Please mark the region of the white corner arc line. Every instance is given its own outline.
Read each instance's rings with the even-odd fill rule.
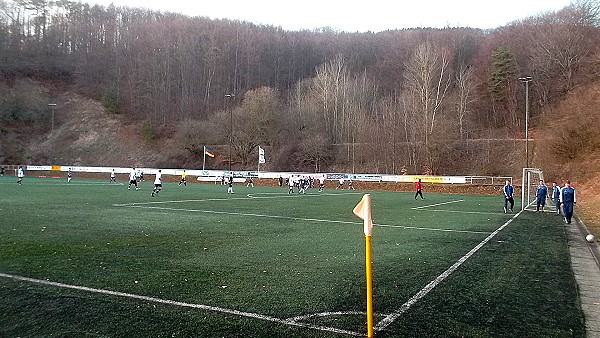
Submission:
[[[288,321],[296,322],[298,321],[305,320],[316,317],[323,317],[341,315],[366,315],[366,312],[358,311],[339,311],[335,312],[326,312],[310,314],[299,316],[294,317],[286,319]]]
[[[387,316],[375,325],[375,330],[383,330],[392,323],[412,306],[426,295],[461,266],[461,265],[481,248],[522,213],[524,211],[520,211],[488,236],[445,271],[436,278],[430,282],[406,302],[398,309],[391,314]]]
[[[140,295],[108,290],[87,287],[67,284],[13,275],[0,273],[0,277],[50,286],[108,295],[142,300],[151,302],[210,311],[217,312],[256,319],[293,326],[313,329],[317,330],[350,335],[355,336],[364,336],[363,333],[323,326],[302,323],[288,319],[282,319],[265,315],[206,305],[181,302]]]
[[[460,199],[462,200],[458,200],[452,201],[439,203],[428,205],[416,207],[410,208],[413,210],[417,210],[431,207],[443,205],[448,204],[456,203],[460,202],[464,202],[464,200]]]

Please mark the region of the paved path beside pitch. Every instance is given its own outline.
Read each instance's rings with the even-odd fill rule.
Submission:
[[[571,225],[567,225],[567,231],[569,238],[569,247],[572,265],[579,291],[581,305],[585,316],[587,337],[594,338],[600,338],[600,249],[598,242],[590,243],[586,242],[585,237],[588,234],[585,225],[578,219]]]

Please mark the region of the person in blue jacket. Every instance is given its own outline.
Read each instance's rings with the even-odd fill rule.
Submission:
[[[514,203],[513,195],[514,193],[514,188],[511,184],[511,182],[507,180],[506,183],[502,189],[504,198],[504,214],[505,212],[506,214],[507,210],[508,203],[510,203],[510,209],[511,213],[513,211]]]
[[[566,181],[565,186],[561,189],[560,198],[560,202],[563,208],[564,217],[565,223],[570,224],[572,219],[574,206],[576,203],[576,193],[574,188],[570,185],[570,181]]]
[[[560,204],[561,206],[560,199],[560,191],[561,189],[557,182],[553,182],[552,185],[552,196],[551,198],[554,203],[555,203],[556,211],[556,215],[560,215]]]
[[[548,195],[548,189],[543,180],[540,179],[540,183],[537,188],[536,191],[536,212],[543,212],[543,211],[545,204],[546,199]]]

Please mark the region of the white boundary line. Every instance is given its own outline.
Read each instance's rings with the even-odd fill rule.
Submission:
[[[412,207],[411,209],[413,210],[417,210],[432,207],[437,206],[454,203],[460,202],[464,202],[464,200],[460,199],[462,200],[458,200],[452,201],[439,203],[428,205],[416,207]]]
[[[327,312],[317,313],[299,316],[294,317],[286,319],[287,320],[295,322],[312,318],[319,317],[323,317],[341,315],[339,316],[348,315],[366,315],[366,312],[356,311],[338,311],[336,312]]]
[[[24,183],[24,185],[31,186],[123,186],[126,184],[122,183],[57,183],[53,184],[45,183],[38,184],[40,183]],[[1,182],[0,185],[17,185],[15,180],[15,183]]]
[[[282,319],[270,316],[254,313],[241,311],[230,309],[199,304],[188,303],[157,298],[115,291],[87,287],[67,284],[56,282],[12,275],[8,274],[0,273],[0,277],[61,288],[63,288],[108,295],[113,296],[129,298],[170,305],[223,313],[267,321],[287,325],[318,330],[355,336],[364,336],[364,333],[357,332],[329,327],[297,322],[299,319],[310,318],[310,316],[301,316],[289,319]],[[344,313],[340,312],[339,314],[355,314],[353,313]],[[338,314],[334,312],[330,314]]]
[[[304,218],[287,216],[269,215],[250,213],[231,212],[223,211],[207,210],[193,209],[173,208],[153,206],[135,205],[113,205],[116,206],[122,206],[132,208],[137,208],[168,211],[178,211],[202,213],[215,214],[256,217],[280,219],[298,221],[326,223],[347,224],[359,225],[363,223],[357,222],[347,221],[329,220],[309,218]],[[399,228],[413,230],[438,231],[445,232],[469,233],[478,234],[490,234],[490,232],[451,229],[433,228],[417,227],[383,224],[375,224],[376,227],[382,227]]]
[[[502,230],[520,215],[522,211],[519,212],[493,232],[445,271],[436,278],[430,282],[406,302],[398,309],[391,314],[387,316],[375,325],[375,331],[383,330],[392,323],[413,305],[428,294],[432,290],[455,271],[468,259],[480,249]]]

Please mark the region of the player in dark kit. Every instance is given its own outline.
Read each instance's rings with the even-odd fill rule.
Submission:
[[[560,201],[563,208],[565,223],[570,224],[572,219],[574,204],[576,204],[576,193],[574,188],[570,185],[570,181],[567,181],[565,185],[561,190],[560,195]]]
[[[539,180],[540,183],[536,190],[536,212],[543,212],[543,210],[545,206],[545,202],[548,195],[548,189],[543,180]]]
[[[514,191],[514,187],[511,185],[510,181],[507,180],[505,186],[503,187],[504,205],[504,213],[508,212],[507,211],[507,204],[510,203],[510,209],[511,213],[513,211],[514,203],[513,195]]]
[[[416,191],[414,198],[416,201],[417,197],[418,196],[420,196],[422,200],[423,199],[424,199],[422,192],[422,182],[419,178],[415,185]]]
[[[227,192],[228,194],[232,194],[234,193],[233,188],[233,184],[234,180],[233,179],[233,175],[229,177],[227,183],[228,188]]]
[[[556,211],[556,215],[560,215],[560,194],[561,190],[560,186],[558,186],[556,182],[553,182],[552,192],[552,196],[551,198],[555,203]]]

